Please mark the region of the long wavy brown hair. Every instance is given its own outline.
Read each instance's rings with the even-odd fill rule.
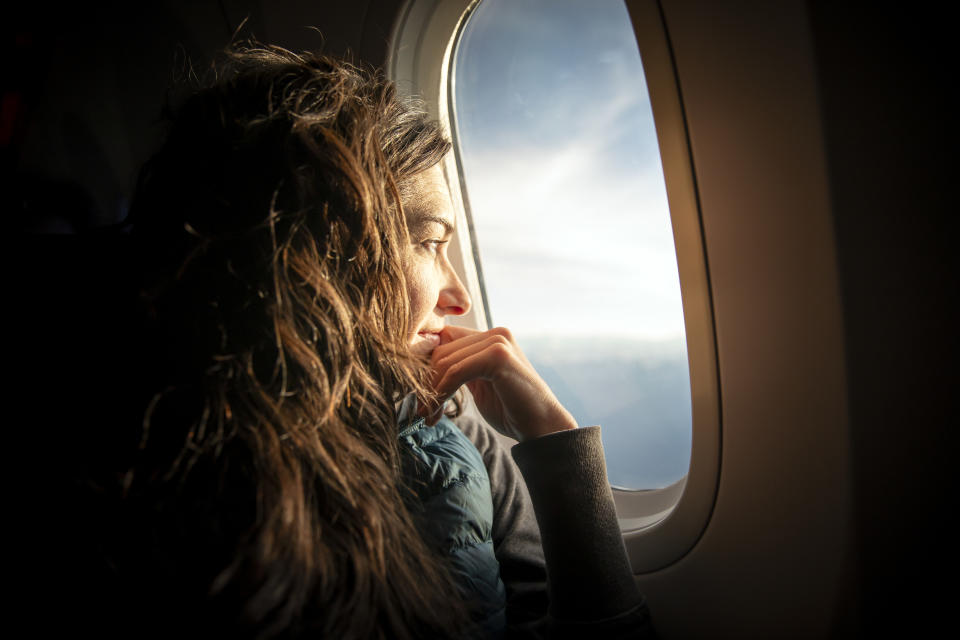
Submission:
[[[165,145],[143,169],[131,212],[132,228],[141,245],[148,359],[143,427],[136,461],[126,479],[126,510],[132,523],[125,551],[116,555],[118,570],[175,620],[191,617],[194,631],[208,630],[218,636],[388,638],[455,636],[463,633],[465,614],[441,560],[425,546],[406,507],[397,442],[397,400],[412,392],[428,398],[425,364],[407,351],[409,314],[402,264],[409,242],[402,204],[412,178],[438,162],[451,146],[440,129],[378,74],[326,57],[253,44],[228,50],[210,82],[176,109]]]

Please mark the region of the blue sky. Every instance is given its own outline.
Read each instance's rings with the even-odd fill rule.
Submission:
[[[518,335],[602,335],[641,340],[682,339],[683,327],[675,256],[655,132],[638,51],[623,1],[484,0],[470,19],[457,51],[455,79],[456,121],[462,147],[464,169],[494,324],[510,326]]]

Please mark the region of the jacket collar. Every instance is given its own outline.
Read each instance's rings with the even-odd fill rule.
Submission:
[[[415,393],[410,393],[397,403],[397,416],[399,431],[399,437],[403,437],[418,430],[424,426],[424,418],[416,415],[417,399]]]

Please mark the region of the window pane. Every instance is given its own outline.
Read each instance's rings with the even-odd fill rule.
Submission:
[[[533,364],[581,425],[601,424],[611,484],[631,488],[656,488],[671,484],[687,474],[691,442],[690,388],[677,264],[657,139],[640,57],[625,5],[619,0],[484,0],[469,19],[458,44],[454,65],[454,95],[459,152],[481,264],[489,310],[494,324],[510,327]]]

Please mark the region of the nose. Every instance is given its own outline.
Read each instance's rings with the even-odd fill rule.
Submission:
[[[444,285],[440,290],[437,306],[443,315],[463,315],[467,313],[471,307],[471,299],[465,287],[453,267],[447,262],[445,266],[446,275]]]

